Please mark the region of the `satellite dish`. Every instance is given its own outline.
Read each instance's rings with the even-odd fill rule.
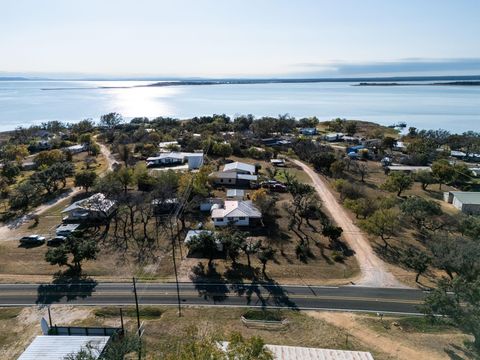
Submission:
[[[49,326],[45,318],[43,316],[40,323],[43,335],[48,335],[49,333]]]

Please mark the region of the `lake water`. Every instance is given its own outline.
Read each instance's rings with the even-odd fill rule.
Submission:
[[[75,122],[86,118],[98,119],[100,115],[110,112],[119,112],[126,118],[141,116],[151,117],[166,116],[181,118],[224,113],[231,116],[251,113],[257,117],[287,113],[298,118],[316,115],[321,121],[338,117],[372,121],[387,125],[404,121],[409,126],[430,129],[442,128],[455,132],[471,130],[480,131],[480,87],[454,86],[404,86],[360,87],[347,83],[265,84],[152,87],[105,89],[95,88],[99,86],[130,86],[151,83],[135,81],[0,81],[0,130],[7,130],[51,120]],[[49,88],[69,88],[62,90],[43,90]]]

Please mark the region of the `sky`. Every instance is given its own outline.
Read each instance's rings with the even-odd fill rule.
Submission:
[[[0,0],[0,75],[45,75],[66,77],[91,76],[216,77],[334,77],[408,75],[480,74],[480,20],[480,1],[476,0],[208,0],[85,0],[78,1],[58,0]]]

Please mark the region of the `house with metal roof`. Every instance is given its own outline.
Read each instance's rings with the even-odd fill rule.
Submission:
[[[97,193],[85,199],[80,200],[73,203],[62,211],[65,217],[63,219],[64,222],[82,222],[101,221],[109,218],[115,211],[117,207],[115,201],[107,199],[103,193]]]
[[[449,203],[456,207],[456,208],[464,213],[469,214],[480,214],[480,192],[472,192],[454,191],[444,192],[444,200]]]
[[[262,216],[261,212],[257,208],[250,200],[243,201],[231,200],[226,200],[223,207],[217,206],[212,206],[211,215],[214,226],[223,227],[231,224],[237,226],[249,226],[261,220]]]
[[[254,165],[249,164],[241,162],[233,162],[224,165],[223,172],[233,172],[239,174],[244,174],[255,175],[256,173],[256,169]]]
[[[351,351],[332,349],[313,348],[292,346],[274,345],[266,344],[265,348],[271,352],[274,360],[374,360],[374,359],[370,352],[356,351]],[[222,342],[218,344],[223,351],[228,351],[229,342]]]
[[[64,336],[60,335],[56,336],[46,335],[42,335],[36,337],[20,356],[17,360],[64,360],[67,356],[76,354],[83,349],[89,349],[91,354],[91,359],[99,359],[104,351],[109,341],[110,336]]]
[[[230,172],[217,171],[210,174],[209,177],[212,180],[214,184],[219,185],[225,186],[246,187],[253,187],[255,183],[256,183],[258,179],[257,175],[243,174],[242,173]]]
[[[147,158],[147,167],[166,166],[175,166],[182,165],[187,162],[188,168],[190,170],[199,168],[203,165],[203,161],[204,157],[203,153],[176,152],[170,152],[166,153],[161,153],[157,156]]]

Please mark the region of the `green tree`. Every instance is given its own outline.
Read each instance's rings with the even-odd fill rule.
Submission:
[[[276,250],[274,249],[269,245],[267,246],[262,246],[257,253],[257,256],[259,260],[262,264],[262,273],[264,277],[267,277],[266,272],[266,268],[267,262],[274,259],[275,258]]]
[[[435,183],[436,181],[431,172],[427,170],[423,170],[418,172],[415,175],[415,181],[420,182],[423,190],[427,190],[428,186]]]
[[[10,161],[4,163],[1,172],[4,178],[6,178],[9,184],[11,184],[15,183],[16,179],[16,177],[20,174],[21,170],[19,166],[15,163]]]
[[[421,197],[415,196],[411,196],[406,199],[400,206],[402,213],[408,218],[412,219],[419,230],[420,229],[425,228],[429,230],[436,230],[435,223],[442,225],[441,222],[435,221],[437,217],[443,214],[443,213],[439,205],[434,201],[425,199]]]
[[[232,333],[229,338],[229,341],[227,351],[227,360],[274,360],[273,354],[265,347],[265,344],[262,338],[255,336],[248,339],[243,338],[240,333]]]
[[[329,169],[332,175],[336,178],[342,177],[343,174],[346,167],[346,165],[344,161],[340,160],[336,160],[331,164]]]
[[[101,116],[100,121],[100,126],[104,127],[110,130],[112,130],[123,122],[123,119],[121,115],[117,113],[113,112]]]
[[[32,205],[33,201],[37,198],[38,194],[38,188],[36,184],[29,181],[24,181],[17,186],[14,191],[9,201],[11,208],[15,210],[18,209],[26,210]]]
[[[444,278],[439,281],[438,287],[427,295],[424,306],[424,312],[434,320],[436,315],[440,314],[449,317],[462,331],[470,334],[474,336],[473,348],[477,354],[480,354],[480,279],[476,279],[471,281],[460,276],[453,279],[448,279]]]
[[[364,198],[365,197],[357,199],[346,199],[343,204],[346,208],[351,210],[355,214],[357,219],[361,217],[365,219],[373,213],[376,209],[376,203],[370,199]]]
[[[52,265],[67,266],[72,273],[76,275],[81,275],[82,271],[82,262],[89,260],[95,260],[99,249],[97,244],[98,240],[91,236],[87,236],[82,234],[83,235],[72,235],[62,244],[58,247],[48,249],[45,255],[45,260]]]
[[[212,154],[219,157],[226,158],[232,155],[232,148],[230,144],[228,143],[217,143],[217,142],[213,144],[211,151]]]
[[[98,177],[95,171],[87,170],[83,171],[81,171],[75,174],[75,181],[74,179],[75,186],[84,188],[85,192],[89,192],[87,191],[94,185],[97,178]]]
[[[63,162],[65,159],[65,155],[61,150],[57,149],[52,149],[54,150],[49,150],[40,152],[35,158],[34,161],[37,166],[40,167],[44,166],[49,167],[56,163]]]
[[[399,221],[398,219],[399,215],[397,210],[393,209],[377,209],[371,216],[364,220],[360,220],[360,226],[368,233],[372,235],[380,237],[384,243],[384,249],[391,245],[386,241],[397,233],[399,225]]]
[[[125,195],[128,191],[128,187],[131,186],[135,185],[135,178],[133,169],[131,169],[126,167],[122,167],[115,172],[115,176],[118,181],[121,185]]]
[[[344,230],[340,227],[335,226],[331,224],[328,224],[323,227],[322,231],[322,235],[328,238],[329,238],[331,245],[332,248],[338,248],[338,246],[339,240]]]
[[[386,181],[382,186],[382,189],[386,190],[390,192],[396,192],[398,197],[400,197],[402,192],[406,190],[410,189],[413,184],[413,180],[411,176],[400,172],[392,172],[388,177]]]
[[[204,231],[197,235],[192,237],[187,245],[191,252],[200,252],[208,257],[208,268],[211,268],[212,266],[215,255],[218,251],[218,247],[219,241],[215,235],[208,232]]]
[[[402,253],[402,261],[406,266],[415,271],[416,271],[416,275],[415,280],[418,284],[419,277],[426,272],[431,262],[431,257],[429,256],[423,251],[410,247]]]
[[[439,189],[441,189],[442,184],[446,184],[454,180],[455,176],[454,168],[447,160],[443,159],[433,162],[431,168],[433,177],[436,179],[439,184]]]
[[[344,131],[345,131],[347,135],[352,136],[357,132],[357,122],[355,121],[346,121],[344,127]]]

